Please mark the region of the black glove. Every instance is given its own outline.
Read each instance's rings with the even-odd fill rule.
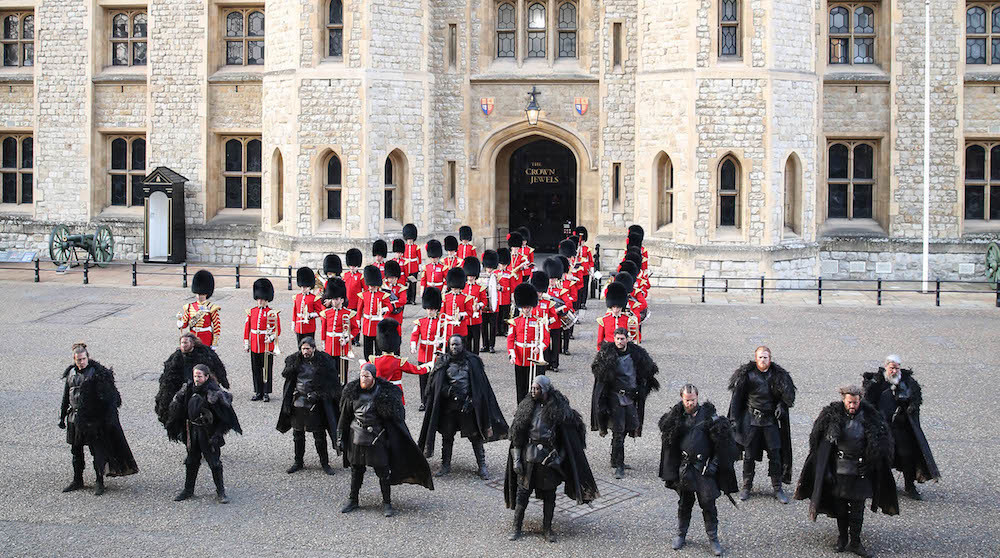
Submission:
[[[316,392],[309,392],[306,396],[306,400],[309,405],[311,406],[316,404],[319,400],[319,398]]]
[[[713,477],[717,474],[719,464],[718,457],[712,457],[708,462],[702,474],[707,477]]]
[[[60,419],[60,420],[58,423],[58,427],[61,429],[65,429],[66,427],[66,423],[64,419]]]
[[[512,467],[515,473],[520,476],[524,474],[524,468],[521,456],[521,452],[520,448],[514,448],[512,447],[510,451],[512,458]]]

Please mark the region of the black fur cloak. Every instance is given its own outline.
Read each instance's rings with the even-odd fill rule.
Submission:
[[[606,434],[609,426],[610,414],[606,404],[608,393],[613,388],[618,362],[618,352],[614,342],[604,342],[592,363],[592,372],[594,376],[594,383],[592,393],[591,415],[590,426],[592,431],[600,431],[602,436]],[[658,373],[658,367],[645,349],[636,344],[629,342],[626,349],[631,355],[636,372],[636,380],[638,388],[638,395],[635,402],[639,418],[638,430],[627,433],[633,437],[640,437],[644,420],[645,404],[650,391],[659,390],[660,384],[655,377]]]
[[[493,442],[507,437],[508,425],[499,406],[480,357],[466,350],[463,354],[467,361],[469,372],[469,388],[475,422],[480,436],[484,442]],[[425,410],[418,445],[424,452],[425,458],[433,456],[435,442],[443,399],[446,392],[445,380],[448,366],[452,358],[447,352],[436,360],[434,368],[430,373],[426,390]]]
[[[710,401],[700,404],[697,417],[700,422],[710,421],[707,432],[713,446],[714,457],[718,458],[719,465],[716,475],[716,481],[721,491],[728,494],[735,493],[739,491],[733,463],[739,458],[739,450],[733,438],[730,423],[727,419],[718,416],[716,407]],[[682,460],[680,444],[687,433],[684,422],[685,410],[682,402],[678,402],[671,410],[661,416],[658,423],[662,440],[659,476],[664,482],[667,488],[676,489],[679,479],[679,468]]]
[[[909,405],[907,406],[905,416],[915,439],[919,456],[915,465],[916,481],[921,483],[931,480],[936,480],[941,476],[920,423],[920,408],[922,404],[922,391],[918,382],[914,379],[912,369],[901,369],[902,381],[908,385],[911,393]],[[880,400],[891,385],[885,378],[885,369],[880,367],[876,373],[863,373],[863,384],[862,388],[865,400],[881,411],[886,421],[891,421],[893,409],[887,414],[885,409],[879,405]]]
[[[571,408],[569,401],[561,392],[553,388],[549,393],[547,401],[543,411],[551,422],[557,425],[556,449],[563,457],[562,464],[565,494],[579,504],[591,502],[599,497],[599,492],[585,453],[586,441],[586,428],[579,412]],[[523,448],[527,443],[533,413],[537,403],[528,395],[519,404],[510,425],[509,436],[512,448]],[[513,461],[509,451],[504,481],[505,502],[508,509],[514,509],[518,485],[517,476],[513,469]]]
[[[230,385],[225,367],[221,360],[214,350],[197,340],[190,354],[186,359],[180,349],[176,349],[163,364],[163,371],[159,379],[159,388],[155,400],[155,413],[162,424],[166,424],[169,406],[174,396],[185,383],[192,381],[192,371],[194,366],[198,364],[205,364],[215,376],[219,384],[224,388],[229,389]]]
[[[769,369],[768,380],[771,392],[780,403],[787,408],[778,421],[781,441],[782,482],[787,484],[792,482],[792,451],[789,416],[788,410],[794,406],[796,394],[796,387],[789,373],[783,368],[772,361]],[[746,446],[745,440],[749,426],[749,418],[747,402],[746,382],[749,372],[756,369],[756,361],[751,361],[736,370],[731,376],[728,388],[732,393],[731,399],[727,415],[732,424],[735,440],[742,447]]]
[[[339,414],[339,406],[342,390],[340,379],[340,373],[337,359],[322,351],[316,350],[313,357],[313,363],[317,370],[312,383],[320,399],[319,405],[323,408],[325,419],[323,423],[332,438],[335,439]],[[285,367],[281,375],[285,378],[282,401],[276,428],[279,432],[286,433],[291,427],[293,408],[293,396],[299,371],[303,358],[300,351],[296,351],[285,358]]]
[[[809,518],[815,521],[819,513],[836,518],[835,498],[831,492],[832,486],[823,480],[834,474],[836,455],[834,448],[847,418],[842,401],[834,401],[822,410],[815,421],[810,436],[810,450],[800,475],[794,496],[796,500],[810,499]],[[895,481],[891,472],[891,465],[894,454],[894,442],[887,423],[879,412],[867,401],[862,400],[861,405],[866,441],[865,452],[866,476],[872,484],[871,511],[880,510],[887,515],[898,515],[899,507]]]
[[[232,405],[232,394],[223,390],[211,377],[205,384],[206,390],[205,398],[214,417],[212,438],[217,438],[219,448],[225,444],[223,436],[231,431],[243,434],[238,419]],[[168,419],[165,425],[169,439],[176,442],[187,443],[187,407],[195,386],[193,382],[186,382],[174,396],[169,406]]]
[[[80,406],[72,432],[75,439],[69,439],[69,431],[67,437],[67,443],[99,446],[107,460],[107,476],[128,476],[138,472],[137,465],[120,424],[118,409],[122,403],[121,396],[115,385],[113,370],[105,367],[95,360],[90,359],[88,364],[96,370],[91,379],[84,382],[80,388]],[[76,365],[71,365],[63,371],[64,391],[60,411],[60,420],[64,421],[70,409],[69,396],[69,386],[66,380]]]
[[[389,460],[390,475],[389,479],[392,486],[404,483],[420,485],[430,490],[434,488],[429,464],[413,440],[405,421],[405,410],[402,400],[402,392],[396,385],[376,376],[375,380],[378,391],[374,401],[375,411],[385,424],[386,448]],[[342,392],[340,412],[345,419],[338,423],[337,447],[344,452],[344,467],[350,466],[347,460],[352,437],[350,428],[354,402],[358,399],[360,390],[360,380],[354,380],[347,383]]]

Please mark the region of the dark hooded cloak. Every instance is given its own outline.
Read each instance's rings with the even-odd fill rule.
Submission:
[[[218,448],[225,444],[223,436],[231,431],[243,434],[236,414],[232,406],[232,394],[220,388],[214,380],[210,378],[203,385],[205,389],[205,400],[207,405],[214,417],[211,438]],[[188,432],[186,426],[188,407],[188,403],[196,387],[193,382],[186,382],[174,396],[169,406],[168,417],[165,425],[169,439],[176,442],[187,443],[187,436]]]
[[[876,373],[863,373],[863,398],[880,411],[888,423],[893,427],[893,419],[898,407],[904,423],[908,426],[913,438],[914,447],[916,481],[921,483],[937,479],[941,476],[920,423],[920,408],[922,404],[922,391],[919,383],[914,379],[912,369],[901,369],[901,381],[908,386],[910,393],[909,402],[904,405],[898,405],[890,390],[891,385],[885,378],[885,369],[880,367]],[[897,445],[906,441],[896,438]],[[895,467],[900,468],[898,462]]]
[[[781,417],[777,421],[781,438],[782,483],[792,483],[792,451],[789,416],[788,410],[794,406],[796,394],[796,387],[789,373],[783,368],[771,361],[767,378],[771,393],[779,404],[785,407]],[[751,361],[736,370],[731,377],[728,388],[732,393],[731,400],[727,415],[733,426],[735,440],[741,447],[745,447],[745,441],[750,425],[747,402],[746,384],[747,377],[751,370],[756,370],[756,361]]]
[[[739,458],[739,449],[733,438],[730,423],[727,419],[718,416],[716,407],[711,402],[705,402],[699,406],[696,417],[699,425],[705,423],[705,429],[712,444],[713,457],[718,459],[718,467],[715,475],[715,479],[718,489],[715,494],[711,495],[713,500],[719,496],[718,490],[729,495],[739,491],[733,463]],[[682,460],[681,444],[688,432],[684,419],[686,414],[682,401],[678,402],[671,410],[661,416],[658,424],[662,440],[659,476],[668,488],[677,489],[680,478],[680,468]]]
[[[322,423],[332,437],[336,436],[342,388],[340,380],[339,360],[320,350],[316,350],[313,355],[313,363],[316,373],[312,383],[319,398],[318,405],[322,408],[325,419]],[[293,405],[293,397],[300,368],[304,359],[300,351],[296,351],[288,356],[285,360],[285,367],[282,373],[284,380],[282,401],[276,428],[280,432],[285,433],[292,427]]]
[[[594,378],[592,397],[590,426],[592,431],[600,431],[604,436],[609,428],[610,411],[607,407],[607,400],[613,389],[618,365],[618,352],[614,342],[605,342],[597,353],[591,367]],[[639,418],[639,428],[628,433],[631,437],[641,437],[644,420],[645,404],[650,391],[659,390],[660,385],[655,376],[658,374],[658,367],[645,349],[630,341],[625,349],[630,353],[636,373],[636,381],[638,392],[634,399]]]
[[[107,461],[106,476],[125,476],[137,473],[138,468],[120,424],[118,409],[122,403],[121,396],[115,385],[113,370],[105,367],[95,360],[89,359],[89,366],[94,368],[94,374],[80,386],[80,407],[73,427],[67,429],[67,444],[82,444],[99,447]],[[63,371],[64,390],[60,412],[60,420],[65,420],[70,410],[68,377],[76,365],[71,365]]]
[[[193,367],[198,364],[206,365],[222,387],[228,389],[230,385],[225,367],[216,352],[196,339],[192,351],[185,356],[179,348],[174,351],[163,364],[163,371],[159,379],[159,389],[155,398],[155,411],[161,423],[166,424],[168,408],[174,396],[185,383],[193,380],[192,375]]]

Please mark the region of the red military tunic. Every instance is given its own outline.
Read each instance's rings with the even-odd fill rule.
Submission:
[[[593,254],[590,248],[584,244],[581,243],[579,250],[579,260],[585,271],[584,275],[591,274],[595,264]]]
[[[616,318],[609,309],[602,317],[597,319],[598,326],[597,337],[597,348],[599,351],[603,342],[614,342],[614,333],[616,329],[620,327],[628,329],[629,322],[636,319],[624,311]],[[634,330],[638,331],[637,322]],[[639,342],[636,338],[635,342]]]
[[[420,248],[416,243],[407,242],[405,245],[403,256],[400,262],[402,272],[406,275],[410,275],[419,273],[421,261],[421,255]]]
[[[334,357],[345,357],[349,354],[352,339],[358,335],[359,329],[355,312],[347,308],[336,309],[332,308],[327,308],[320,313],[320,342],[324,342],[325,352]]]
[[[359,299],[358,295],[364,290],[363,274],[359,271],[348,271],[343,274],[343,279],[345,283],[346,291],[346,303],[350,309],[358,311]]]
[[[516,254],[512,252],[511,258],[510,271],[512,279],[512,290],[525,276],[529,277],[532,271],[532,267],[526,255],[519,249]]]
[[[281,325],[279,313],[266,306],[262,307],[256,306],[247,310],[247,317],[244,330],[244,341],[249,343],[250,352],[256,353],[273,352],[275,348],[275,341],[281,333]],[[269,313],[273,322],[273,339],[267,340]]]
[[[567,311],[572,311],[573,305],[573,299],[570,291],[560,286],[550,286],[546,293],[547,295],[555,299],[562,301]],[[553,311],[556,315],[556,320],[554,326],[550,324],[550,329],[558,329],[562,328],[561,319],[555,307],[557,305],[553,305]]]
[[[508,321],[510,325],[507,337],[507,346],[508,354],[513,357],[515,366],[528,366],[532,363],[528,360],[532,355],[532,345],[538,342],[536,334],[540,336],[541,345],[535,355],[538,360],[542,359],[544,351],[550,343],[550,337],[548,327],[545,323],[532,316],[522,315]]]
[[[442,289],[445,281],[446,270],[441,263],[428,263],[424,268],[420,283],[423,288],[432,287]]]
[[[526,267],[522,268],[521,273],[523,280],[529,279],[533,271],[535,260],[534,249],[529,246],[524,246],[521,251],[523,256],[527,259],[528,263]]]
[[[406,359],[393,354],[384,353],[379,356],[371,355],[368,361],[376,366],[376,376],[384,379],[397,386],[402,393],[402,372],[418,375],[426,374],[428,370],[416,366],[406,360]],[[405,397],[403,397],[403,403],[405,406]]]
[[[462,262],[457,255],[446,255],[443,259],[441,263],[446,273],[450,269],[462,266]]]
[[[468,325],[472,326],[477,325],[481,325],[483,321],[482,316],[483,312],[488,311],[489,305],[488,294],[486,290],[476,282],[468,282],[462,292],[472,299],[472,311],[470,315]]]
[[[437,349],[442,352],[444,351],[446,346],[448,337],[452,334],[453,326],[449,325],[443,326],[439,324],[440,318],[436,317],[432,318],[425,316],[417,320],[410,337],[411,348],[416,347],[415,353],[418,363],[422,365],[433,360],[435,351],[435,341],[437,341]],[[441,339],[435,339],[438,334],[438,327],[442,327],[445,329],[441,333]]]
[[[511,266],[509,265],[502,268],[495,270],[494,273],[497,277],[498,287],[498,295],[499,305],[510,305],[512,301],[512,292],[513,288],[512,281],[512,276],[510,272]]]
[[[557,329],[561,328],[561,322],[555,308],[555,303],[551,300],[541,296],[540,295],[538,305],[532,309],[532,317],[542,321],[547,329]]]
[[[402,329],[404,308],[407,302],[407,284],[405,280],[401,280],[396,283],[390,285],[386,285],[397,298],[397,301],[391,303],[392,307],[385,317],[395,319],[399,324],[399,333],[402,337]]]
[[[321,299],[310,292],[305,294],[301,293],[297,294],[293,303],[293,312],[294,332],[300,334],[315,333],[316,329],[316,325],[314,320],[324,309]]]
[[[449,320],[456,323],[453,333],[463,337],[468,336],[468,328],[474,308],[474,299],[463,292],[456,293],[450,292],[444,296],[441,313],[449,317]]]
[[[393,304],[389,302],[390,294],[378,288],[366,288],[363,293],[358,294],[360,318],[360,325],[361,333],[368,337],[375,337],[377,332],[377,325],[393,308]]]
[[[461,263],[467,257],[473,257],[478,259],[477,250],[473,244],[469,243],[460,242],[457,252],[457,257]]]
[[[178,328],[182,330],[186,328],[192,333],[204,344],[213,348],[217,346],[221,333],[221,323],[219,313],[220,307],[207,299],[203,304],[196,301],[184,305],[178,317]]]

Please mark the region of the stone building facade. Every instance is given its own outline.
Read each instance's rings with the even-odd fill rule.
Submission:
[[[1000,230],[1000,1],[930,0],[931,55],[925,67],[924,1],[912,0],[239,0],[0,0],[4,55],[0,76],[3,196],[0,206],[0,248],[46,250],[49,230],[60,222],[82,230],[109,223],[115,234],[119,259],[142,258],[144,201],[131,188],[144,172],[163,165],[188,178],[185,196],[188,258],[200,261],[270,265],[318,264],[324,254],[397,236],[403,223],[414,222],[424,237],[453,234],[461,223],[474,227],[477,245],[495,246],[512,225],[586,225],[609,259],[620,254],[627,225],[640,223],[658,275],[919,278],[923,224],[924,72],[931,72],[930,221],[932,277],[973,279],[982,278],[985,246]],[[525,111],[533,86],[541,112],[537,124],[529,124]],[[525,184],[534,168],[559,188]]]

